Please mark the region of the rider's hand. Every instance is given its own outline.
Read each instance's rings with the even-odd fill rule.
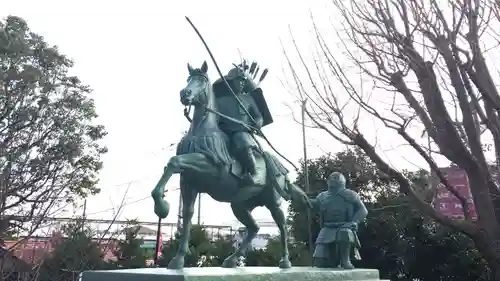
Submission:
[[[254,134],[260,137],[262,137],[263,136],[261,131],[259,130],[254,130]]]
[[[254,135],[261,136],[261,132],[260,129],[257,128],[252,125],[248,126],[248,129],[250,133]]]

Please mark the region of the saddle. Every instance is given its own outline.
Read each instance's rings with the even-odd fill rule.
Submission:
[[[290,171],[278,160],[276,156],[266,151],[259,151],[256,156],[256,163],[262,167],[265,167],[265,171],[261,171],[263,179],[262,185],[269,185],[273,187],[282,197],[287,198],[288,196],[287,192],[282,189],[286,187],[279,182],[281,182],[280,178],[286,176]],[[239,179],[243,181],[244,171],[242,165],[233,156],[234,161],[231,165],[229,171],[233,175]]]

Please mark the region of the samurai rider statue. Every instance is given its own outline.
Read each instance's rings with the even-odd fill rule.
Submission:
[[[312,209],[315,213],[320,214],[322,219],[320,232],[316,240],[316,246],[313,255],[313,265],[317,267],[352,269],[354,268],[351,262],[351,258],[360,259],[359,251],[360,243],[357,234],[357,230],[358,224],[364,220],[368,213],[366,208],[357,193],[346,188],[346,179],[341,173],[333,172],[327,179],[328,190],[320,193],[316,198],[311,200]]]
[[[244,173],[242,179],[246,186],[258,186],[265,185],[265,167],[260,166],[257,160],[262,152],[254,138],[253,135],[264,126],[273,122],[272,118],[261,90],[251,77],[256,75],[254,66],[250,72],[244,63],[231,69],[225,77],[232,90],[228,88],[222,79],[215,81],[213,85],[214,94],[216,95],[217,107],[220,113],[238,121],[238,123],[226,118],[219,118],[219,127],[229,138],[231,151],[236,158],[241,164]]]

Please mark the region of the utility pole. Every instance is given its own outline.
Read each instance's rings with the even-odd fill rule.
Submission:
[[[86,216],[87,202],[87,199],[85,199],[84,202],[83,208],[83,212],[82,216],[85,220]]]
[[[87,205],[87,199],[84,199],[83,211],[82,216],[82,232],[84,232],[85,228],[86,213]]]
[[[181,226],[182,214],[183,210],[182,191],[179,191],[179,195],[178,210],[177,230],[178,231],[180,230]]]
[[[305,119],[306,105],[307,99],[304,99],[301,106],[302,110],[302,122],[303,144],[303,154],[304,168],[304,172],[305,190],[306,194],[309,194],[310,190],[309,179],[309,173],[307,161],[307,153],[306,132]],[[311,259],[312,261],[313,248],[312,233],[311,214],[311,210],[307,209],[307,213],[308,233],[309,251],[311,255]]]
[[[198,199],[198,215],[197,219],[198,225],[201,225],[201,198],[202,194],[200,193],[199,192]]]

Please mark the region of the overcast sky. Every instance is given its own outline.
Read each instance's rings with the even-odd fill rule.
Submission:
[[[104,124],[109,133],[105,140],[110,152],[104,156],[104,168],[101,174],[101,194],[88,199],[87,214],[94,218],[112,218],[113,210],[125,195],[126,206],[119,218],[137,218],[144,221],[154,221],[155,217],[149,195],[173,151],[168,148],[169,144],[177,142],[188,125],[182,114],[183,108],[179,102],[179,90],[185,86],[187,74],[187,62],[198,68],[207,59],[212,81],[219,77],[206,51],[194,32],[183,17],[189,16],[206,39],[223,71],[227,72],[233,62],[239,62],[239,49],[245,58],[258,61],[262,67],[267,67],[271,70],[263,85],[264,92],[276,121],[263,131],[281,153],[296,163],[302,156],[302,144],[301,127],[293,121],[290,110],[284,103],[293,103],[293,98],[281,85],[282,69],[286,64],[280,45],[280,38],[289,47],[288,24],[306,53],[309,47],[311,25],[310,8],[320,22],[327,22],[330,13],[325,0],[307,1],[303,0],[243,1],[228,0],[194,1],[143,1],[89,0],[85,1],[39,0],[0,0],[0,16],[15,15],[25,18],[34,32],[43,35],[50,44],[58,45],[61,51],[75,61],[74,73],[94,89],[93,97],[100,115],[98,122]],[[204,195],[202,202],[202,221],[206,224],[234,224],[234,219],[228,204],[216,202]],[[328,152],[341,151],[344,147],[321,133],[309,131],[307,135],[309,153],[312,158]],[[387,149],[384,153],[398,167],[415,167],[400,157],[402,153]],[[176,222],[178,191],[171,191],[165,196],[172,204],[172,211],[167,221]],[[266,209],[256,209],[253,214],[259,221],[272,221]],[[168,185],[171,190],[178,186],[178,177],[173,177]],[[390,143],[387,136],[379,136],[378,142]]]

